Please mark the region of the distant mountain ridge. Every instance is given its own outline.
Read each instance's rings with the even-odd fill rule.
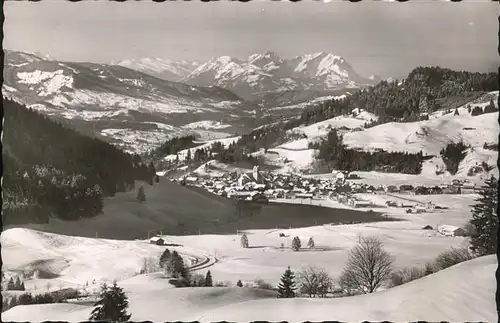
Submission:
[[[273,52],[267,51],[263,53],[252,54],[247,59],[239,59],[226,56],[215,58],[199,66],[181,81],[189,84],[204,85],[214,85],[229,89],[246,99],[251,99],[262,94],[270,92],[325,90],[337,90],[345,88],[356,88],[368,85],[374,84],[373,80],[360,76],[354,69],[343,57],[323,52],[302,55],[289,59],[284,59]]]
[[[280,93],[288,91],[333,91],[348,88],[357,88],[372,85],[379,81],[379,77],[372,78],[364,77],[357,73],[345,58],[329,53],[321,52],[301,55],[290,59],[285,59],[270,50],[263,53],[256,53],[244,58],[238,58],[227,56],[222,56],[213,58],[204,63],[155,59],[126,60],[116,64],[149,73],[170,80],[178,81],[193,85],[204,86],[217,86],[228,89],[245,99],[256,101],[263,96],[267,96],[271,93]]]
[[[256,120],[254,116],[259,107],[243,100],[231,91],[216,86],[204,87],[169,81],[122,66],[80,62],[65,62],[47,59],[28,53],[6,50],[5,54],[4,83],[2,88],[3,96],[39,111],[47,115],[79,127],[84,133],[97,135],[114,143],[118,136],[123,137],[117,143],[127,148],[131,146],[145,150],[163,141],[170,135],[193,133],[193,123],[202,121],[206,123],[216,122],[224,126],[224,132],[210,130],[209,136],[221,135],[226,136],[242,130],[240,126],[249,120]],[[135,131],[142,140],[138,141],[130,137]],[[202,131],[207,134],[206,124]]]
[[[179,81],[191,73],[195,68],[199,66],[199,62],[181,60],[183,61],[175,61],[167,59],[155,58],[140,58],[136,59],[128,59],[115,62],[111,62],[111,65],[118,65],[142,72],[170,81]]]

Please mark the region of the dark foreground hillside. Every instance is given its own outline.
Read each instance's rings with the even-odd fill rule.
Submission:
[[[118,148],[102,141],[85,136],[13,101],[3,100],[3,111],[5,116],[3,129],[3,199],[2,218],[4,225],[18,223],[43,222],[48,221],[49,217],[55,217],[67,220],[76,220],[96,216],[102,212],[102,198],[132,189],[135,180],[151,180],[155,173],[154,167],[147,168],[139,156],[133,156],[125,153]]]
[[[181,235],[186,234],[217,234],[234,233],[238,230],[251,229],[282,228],[318,225],[328,223],[348,223],[369,222],[391,220],[374,212],[365,212],[350,210],[340,210],[309,205],[285,204],[279,204],[271,203],[267,205],[263,205],[260,211],[248,216],[239,211],[234,201],[217,196],[200,189],[185,187],[163,179],[152,186],[144,184],[146,202],[137,201],[137,192],[118,193],[113,197],[104,199],[103,214],[94,218],[68,222],[55,219],[51,219],[48,224],[22,225],[25,227],[62,234],[95,237],[96,233],[100,238],[123,239],[146,238],[150,229],[152,234],[162,229],[163,234]]]

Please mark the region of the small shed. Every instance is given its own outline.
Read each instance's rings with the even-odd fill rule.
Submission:
[[[164,245],[165,241],[160,237],[153,237],[150,239],[150,243],[153,244],[160,245]]]

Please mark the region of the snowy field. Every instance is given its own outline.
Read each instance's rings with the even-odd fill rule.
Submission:
[[[205,322],[219,320],[247,321],[254,320],[287,320],[295,321],[332,319],[347,320],[390,320],[397,321],[420,320],[451,320],[492,321],[496,314],[494,308],[494,271],[497,263],[495,257],[485,257],[462,264],[402,286],[370,295],[336,299],[310,299],[276,300],[274,293],[250,288],[193,288],[175,289],[159,274],[138,275],[145,258],[159,256],[165,248],[150,244],[146,241],[126,241],[71,237],[24,229],[8,229],[1,234],[4,269],[9,273],[18,273],[35,267],[56,273],[59,277],[48,280],[33,279],[25,281],[26,289],[43,291],[49,280],[54,290],[64,287],[83,288],[87,281],[97,280],[94,289],[100,283],[116,280],[128,293],[133,321],[198,320]],[[226,281],[233,287],[238,280],[250,285],[258,278],[275,286],[287,265],[296,271],[307,265],[315,265],[326,270],[333,278],[337,278],[346,262],[348,250],[357,244],[359,236],[377,236],[384,242],[386,250],[394,256],[395,266],[399,268],[422,265],[434,259],[440,252],[467,245],[466,238],[441,236],[435,231],[421,230],[422,226],[429,224],[433,226],[446,224],[460,226],[466,223],[470,217],[469,207],[476,195],[443,195],[441,196],[411,196],[415,201],[424,203],[434,199],[436,204],[450,208],[432,213],[406,214],[403,209],[385,208],[385,212],[405,220],[397,222],[385,222],[337,226],[327,225],[303,228],[247,230],[250,248],[240,248],[240,235],[163,236],[169,241],[183,246],[170,248],[178,251],[189,263],[191,259],[207,260],[207,266],[199,270],[202,275],[211,270],[214,281]],[[18,321],[37,321],[52,320],[79,321],[86,320],[91,310],[88,305],[62,304],[18,306],[2,314],[4,319]],[[310,237],[314,238],[316,246],[313,250],[305,249],[295,253],[289,249],[294,236],[299,236],[304,246]],[[376,203],[407,197],[380,195]],[[338,207],[334,201],[320,201],[324,206]],[[463,280],[464,275],[473,275],[475,280]],[[286,237],[279,237],[279,233],[284,233]]]

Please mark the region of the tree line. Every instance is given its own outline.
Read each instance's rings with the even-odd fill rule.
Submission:
[[[101,212],[103,206],[102,197],[111,196],[118,192],[124,192],[133,188],[135,180],[142,180],[151,183],[155,172],[154,164],[146,165],[139,156],[127,154],[114,146],[97,139],[88,137],[64,126],[57,122],[13,101],[4,100],[5,121],[3,134],[4,156],[4,180],[3,184],[4,200],[3,220],[7,223],[46,222],[51,215],[65,220],[71,220],[95,216]]]

